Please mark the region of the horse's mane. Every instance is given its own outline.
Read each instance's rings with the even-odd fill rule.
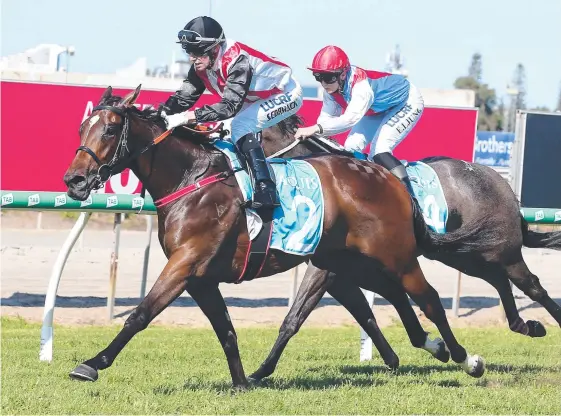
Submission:
[[[133,113],[136,117],[152,123],[152,124],[165,129],[165,122],[158,114],[158,110],[152,107],[148,107],[140,111],[136,106],[127,107],[127,110]],[[295,114],[279,122],[278,125],[283,135],[287,136],[294,133],[299,127],[303,125],[303,118],[297,114]],[[174,135],[185,138],[194,139],[202,144],[208,144],[208,139],[205,135],[189,132],[183,129],[176,129]],[[121,101],[123,97],[113,96],[113,95],[99,102],[99,105],[117,106]]]
[[[139,109],[135,106],[131,106],[126,108],[127,111],[131,113],[136,117],[149,123],[150,128],[158,127],[165,130],[166,128],[165,122],[158,113],[158,110],[152,107],[147,107],[142,110]],[[178,137],[192,140],[199,144],[208,144],[208,138],[204,135],[191,132],[184,129],[176,129],[173,134]],[[123,97],[115,96],[111,96],[100,102],[99,105],[117,106],[121,101]]]
[[[294,134],[297,128],[303,125],[303,121],[302,117],[297,114],[295,114],[279,122],[278,126],[283,134],[283,135],[287,135]]]
[[[150,106],[140,111],[136,106],[130,106],[132,107],[127,107],[127,111],[131,111],[138,117],[144,120],[151,121],[160,126],[164,124],[164,120],[158,116],[158,111],[154,108]],[[103,105],[116,106],[122,101],[122,97],[116,96],[112,96],[100,101],[99,105]]]

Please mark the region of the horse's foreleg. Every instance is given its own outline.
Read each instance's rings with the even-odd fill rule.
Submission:
[[[194,282],[188,286],[187,291],[197,303],[212,325],[226,356],[234,387],[239,388],[243,388],[247,387],[248,382],[243,369],[237,342],[237,336],[232,323],[223,297],[221,294],[217,283]]]
[[[178,251],[172,255],[158,279],[148,294],[134,310],[126,321],[123,328],[109,345],[95,356],[76,367],[70,374],[72,378],[85,381],[95,381],[98,377],[98,371],[109,367],[120,352],[132,338],[136,334],[146,328],[150,322],[185,290],[189,273],[189,264],[183,251]]]
[[[350,312],[357,322],[370,337],[385,363],[392,370],[397,369],[399,365],[399,359],[385,338],[378,326],[371,308],[369,306],[364,295],[358,286],[350,279],[339,276],[335,276],[332,282],[327,289],[328,293]],[[318,272],[328,273],[320,270],[319,269]]]
[[[360,280],[361,285],[368,290],[374,291],[391,303],[398,313],[407,333],[411,343],[414,347],[423,349],[427,351],[436,358],[443,362],[449,362],[450,354],[445,343],[441,338],[430,339],[428,334],[421,325],[417,316],[410,303],[409,299],[402,286],[391,278],[381,279],[368,279],[364,278]]]
[[[269,355],[256,372],[250,376],[250,380],[260,380],[272,374],[274,371],[282,353],[289,341],[298,331],[304,322],[319,302],[326,291],[329,284],[329,273],[316,267],[310,262],[308,268],[300,286],[295,300],[279,331],[279,335]]]
[[[483,359],[476,355],[472,356],[467,354],[466,350],[457,341],[450,327],[443,307],[439,296],[435,289],[427,282],[416,258],[407,272],[402,274],[401,281],[404,288],[414,301],[431,321],[436,325],[440,332],[449,349],[451,357],[456,363],[461,363],[464,370],[470,375],[474,377],[482,377],[485,368]]]

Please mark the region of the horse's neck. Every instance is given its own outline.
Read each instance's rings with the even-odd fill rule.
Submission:
[[[150,194],[154,200],[162,198],[207,176],[226,170],[227,164],[225,160],[204,147],[189,140],[170,135],[169,137],[138,158],[131,168]],[[146,146],[154,137],[143,137],[138,146]]]

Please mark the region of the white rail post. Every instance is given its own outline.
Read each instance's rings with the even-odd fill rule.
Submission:
[[[372,360],[373,354],[373,344],[372,340],[362,328],[360,330],[360,361],[367,361]],[[365,296],[369,306],[372,310],[375,300],[375,293],[361,288],[362,291]]]
[[[452,300],[452,312],[454,317],[458,317],[458,313],[460,305],[461,282],[462,275],[463,274],[459,271],[458,270],[458,275],[456,280],[454,292],[454,296]]]
[[[147,276],[151,243],[152,234],[153,226],[153,220],[152,215],[145,215],[146,221],[147,241],[144,253],[144,259],[142,275],[140,294],[141,301],[145,296],[147,280]]]
[[[110,269],[109,291],[107,301],[108,318],[110,322],[113,318],[114,312],[115,295],[116,287],[116,283],[118,264],[118,257],[120,240],[121,220],[122,213],[116,213],[114,217],[114,225],[113,229],[114,233],[113,244],[113,250],[111,254]]]
[[[289,311],[293,304],[297,294],[298,288],[298,281],[299,273],[298,266],[296,266],[293,270],[293,275],[289,290],[288,309],[289,309]]]
[[[82,212],[76,222],[65,241],[59,253],[52,270],[46,295],[43,317],[43,322],[41,332],[41,341],[39,357],[41,361],[52,361],[53,351],[53,328],[54,310],[58,288],[63,270],[69,255],[78,237],[82,232],[86,225],[92,213]]]

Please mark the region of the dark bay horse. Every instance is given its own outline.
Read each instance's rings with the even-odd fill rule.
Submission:
[[[470,242],[465,242],[461,250],[450,250],[427,253],[420,249],[418,254],[437,260],[466,274],[481,278],[491,284],[498,292],[505,309],[510,329],[515,332],[532,337],[541,337],[547,333],[540,322],[530,320],[525,322],[519,315],[509,281],[513,283],[532,299],[544,306],[561,326],[561,309],[540,284],[538,277],[530,272],[522,256],[521,247],[561,249],[561,232],[539,233],[530,231],[519,210],[520,206],[508,183],[495,171],[485,166],[442,157],[424,159],[437,173],[442,184],[450,211],[447,228],[451,232],[462,230],[473,237]],[[290,338],[295,335],[315,305],[309,301],[310,286],[321,292],[328,292],[352,313],[359,324],[368,332],[377,346],[376,337],[380,337],[373,315],[358,287],[340,283],[354,280],[356,284],[379,294],[396,307],[414,347],[426,347],[428,339],[410,305],[403,288],[388,280],[366,280],[359,270],[343,269],[338,276],[331,276],[329,286],[325,287],[325,271],[316,269],[311,265],[302,283],[305,289],[298,295],[293,307],[282,324],[278,338],[270,354],[260,367],[251,377],[256,381],[272,374],[280,357]],[[298,117],[293,117],[285,123],[263,132],[263,146],[267,155],[278,154],[287,157],[305,156],[333,150],[321,141],[307,140],[296,144],[292,135],[301,122]],[[486,233],[474,233],[468,228],[484,223],[488,229]],[[447,361],[441,347],[432,351],[437,358]]]
[[[99,370],[108,368],[133,336],[147,327],[152,320],[186,290],[197,303],[212,324],[226,356],[234,386],[244,388],[247,384],[239,353],[236,334],[218,286],[220,282],[235,283],[243,271],[250,244],[241,192],[224,155],[208,144],[206,137],[196,133],[173,132],[166,138],[164,123],[153,110],[140,111],[133,105],[140,91],[140,87],[122,99],[114,96],[109,86],[91,115],[80,127],[81,144],[64,178],[70,197],[83,201],[110,176],[130,167],[157,202],[179,190],[193,189],[171,203],[157,207],[159,239],[168,261],[152,289],[131,314],[121,330],[107,347],[72,371],[71,377],[81,380],[97,380]],[[259,277],[269,276],[290,269],[307,260],[325,276],[315,282],[323,286],[332,274],[342,276],[348,267],[368,280],[391,279],[417,303],[438,328],[455,362],[462,363],[468,374],[478,377],[485,371],[481,357],[469,355],[453,335],[438,295],[425,279],[417,260],[418,246],[428,253],[444,250],[462,250],[474,237],[461,231],[438,235],[431,232],[400,182],[383,168],[368,163],[366,175],[356,175],[356,162],[345,156],[319,155],[306,159],[319,174],[324,196],[325,210],[321,240],[315,253],[310,256],[297,256],[274,250],[269,252]],[[376,347],[382,349],[384,358],[395,354],[384,338]],[[476,227],[469,232],[482,232]]]

